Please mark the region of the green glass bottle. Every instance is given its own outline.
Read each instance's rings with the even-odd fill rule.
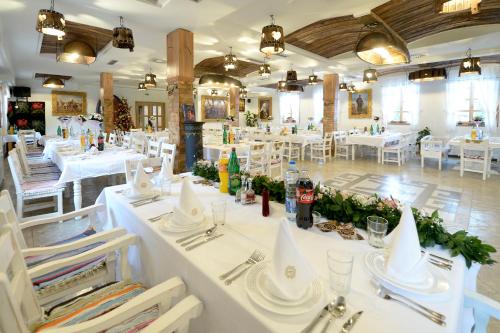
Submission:
[[[57,131],[57,136],[62,136],[62,131],[61,126],[58,126]]]
[[[228,166],[229,180],[229,194],[231,195],[235,195],[237,191],[241,188],[241,179],[239,162],[236,154],[236,150],[233,146],[231,153]]]
[[[227,144],[228,142],[228,133],[225,125],[223,128],[223,144]]]

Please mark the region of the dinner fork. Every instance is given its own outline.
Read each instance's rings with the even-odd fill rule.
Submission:
[[[148,204],[156,202],[162,199],[160,197],[159,195],[155,195],[155,196],[147,200],[143,201],[139,203],[133,204],[134,208],[140,207]]]
[[[235,267],[229,271],[219,276],[219,279],[224,280],[227,278],[236,271],[245,265],[250,265],[263,260],[265,256],[263,253],[258,250],[255,250],[247,260],[240,264]]]

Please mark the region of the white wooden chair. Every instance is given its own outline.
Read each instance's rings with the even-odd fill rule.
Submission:
[[[472,308],[473,310],[474,323],[473,327],[471,331],[467,331],[467,333],[487,333],[488,324],[490,317],[500,319],[500,303],[489,298],[476,292],[466,289],[464,291],[464,308]]]
[[[59,179],[50,180],[28,181],[23,178],[22,170],[16,153],[8,155],[8,161],[16,191],[17,201],[17,214],[22,221],[33,218],[25,218],[23,213],[56,206],[56,212],[37,216],[38,218],[43,216],[45,217],[58,216],[63,213],[63,196],[64,187],[57,184]],[[41,199],[42,198],[54,198],[49,202],[27,202],[27,200]]]
[[[111,133],[109,133],[108,138],[108,142],[109,144],[115,146],[113,145],[117,145],[117,134],[113,132]]]
[[[331,154],[332,149],[333,133],[325,133],[324,138],[320,141],[313,142],[311,145],[311,161],[314,161],[316,159],[321,163],[326,163],[327,159],[331,159],[332,155]]]
[[[334,133],[333,131],[334,147],[334,156],[335,158],[340,157],[344,157],[349,160],[349,154],[352,147],[351,145],[347,144],[347,133],[344,131],[335,131]]]
[[[425,158],[438,159],[438,169],[441,170],[442,168],[442,162],[443,154],[447,159],[447,153],[446,144],[444,140],[439,138],[434,137],[430,135],[423,137],[420,141],[420,150],[421,164],[421,168],[424,168],[425,164]]]
[[[278,168],[279,172],[279,176],[282,177],[283,175],[283,157],[284,143],[282,142],[274,142],[271,144],[271,148],[269,153],[267,171],[267,175],[272,178],[273,170]]]
[[[7,333],[31,333],[33,328],[49,333],[96,333],[120,326],[120,331],[127,331],[154,321],[140,332],[146,333],[169,332],[188,332],[190,320],[201,315],[203,304],[194,296],[188,296],[171,308],[174,299],[185,296],[186,286],[180,278],[174,277],[148,290],[143,285],[130,282],[130,268],[128,264],[128,248],[136,243],[136,236],[126,235],[79,255],[54,261],[28,270],[24,261],[22,253],[10,228],[6,227],[0,229],[0,252],[3,256],[0,268],[0,331]],[[84,263],[91,258],[104,255],[118,256],[122,281],[79,295],[67,303],[62,303],[46,314],[41,306],[31,285],[31,280],[72,264]],[[112,298],[113,292],[121,296]],[[115,302],[103,302],[104,298]],[[93,319],[87,320],[91,312]],[[147,316],[147,321],[142,317]]]
[[[132,140],[130,134],[125,134],[124,133],[123,138],[122,146],[127,149],[131,149],[133,145],[132,144]]]
[[[14,153],[16,154],[20,164],[23,176],[28,177],[32,177],[48,179],[58,179],[61,173],[57,166],[51,162],[47,161],[48,160],[43,161],[39,159],[35,162],[31,162],[34,160],[28,158],[24,150],[20,144],[19,146],[9,151],[9,155]]]
[[[246,169],[251,175],[258,174],[264,175],[267,174],[266,165],[267,167],[267,160],[266,143],[256,143],[250,145],[248,152],[248,157]]]
[[[162,158],[160,157],[156,157],[152,158],[146,158],[139,160],[125,160],[125,168],[126,182],[128,183],[133,181],[133,178],[138,166],[139,162],[141,162],[144,169],[145,168],[152,168],[154,172],[155,171],[159,171],[161,168],[162,162]]]
[[[160,151],[162,143],[162,139],[156,141],[152,139],[150,140],[148,140],[147,155],[145,155],[149,158],[156,157],[160,157]]]
[[[98,211],[103,209],[104,205],[94,205],[57,217],[32,220],[22,223],[18,219],[8,191],[3,190],[0,195],[0,227],[9,226],[13,231],[27,265],[31,268],[42,264],[88,251],[107,241],[117,238],[126,234],[126,230],[122,228],[117,228],[98,233],[94,229]],[[78,280],[78,288],[84,286],[91,287],[95,285],[108,283],[116,280],[115,265],[115,258],[109,257],[100,272],[93,272],[99,274],[90,274],[82,276],[67,274],[65,279],[53,284],[45,282],[43,287],[36,291],[40,304],[46,304],[58,299],[74,295],[75,284],[74,280]],[[65,239],[60,239],[51,232],[52,243],[34,247],[28,248],[23,232],[35,227],[53,225],[59,228],[60,224],[74,221],[79,218],[78,222],[87,220],[81,219],[88,217],[88,223]]]
[[[292,139],[292,135],[290,135],[286,137],[286,139],[282,142],[284,143],[283,150],[283,157],[288,159],[288,161],[295,160],[299,160],[301,156],[301,145],[298,143],[294,143]]]
[[[146,141],[145,137],[141,136],[133,136],[132,139],[132,147],[136,152],[141,154],[145,154],[146,150]]]
[[[176,145],[163,142],[160,149],[160,157],[163,158],[167,157],[172,165],[175,165],[176,149]]]
[[[490,156],[489,141],[485,140],[481,142],[468,142],[464,139],[462,139],[460,145],[460,176],[463,177],[464,171],[474,172],[483,174],[483,180],[490,176],[490,166],[491,160]]]

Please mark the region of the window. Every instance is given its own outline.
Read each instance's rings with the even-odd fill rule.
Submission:
[[[284,124],[299,124],[299,112],[300,98],[299,94],[293,93],[280,93],[279,97],[280,105],[280,112],[281,122]]]
[[[415,124],[419,108],[419,87],[415,84],[405,84],[407,85],[382,87],[382,108],[385,120],[391,123]]]
[[[454,85],[454,89],[451,92],[455,101],[455,108],[457,125],[468,125],[473,124],[475,119],[479,119],[484,120],[484,113],[481,109],[479,98],[480,93],[478,81],[459,81]]]
[[[150,102],[136,102],[136,126],[140,128],[147,129],[148,123],[152,125],[153,129],[158,130],[163,130],[165,127],[165,112],[164,114],[165,105],[164,103]]]

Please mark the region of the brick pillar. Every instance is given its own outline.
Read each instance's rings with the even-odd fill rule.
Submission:
[[[229,107],[230,105],[229,115],[233,116],[235,120],[232,124],[234,126],[239,126],[239,87],[231,87],[229,91]]]
[[[184,29],[178,29],[171,32],[167,35],[167,84],[172,87],[176,87],[169,94],[167,98],[166,108],[168,127],[171,134],[171,138],[177,147],[177,150],[174,169],[175,172],[181,172],[185,171],[185,151],[184,128],[184,118],[182,108],[183,104],[193,105],[194,56],[193,51],[193,33]]]
[[[100,75],[100,99],[104,120],[104,131],[108,133],[114,130],[114,104],[113,81],[113,74],[109,73],[102,72]]]
[[[338,96],[339,78],[338,74],[325,74],[323,78],[323,98],[324,102],[323,121],[323,133],[331,132],[337,129],[339,115],[338,104]]]

